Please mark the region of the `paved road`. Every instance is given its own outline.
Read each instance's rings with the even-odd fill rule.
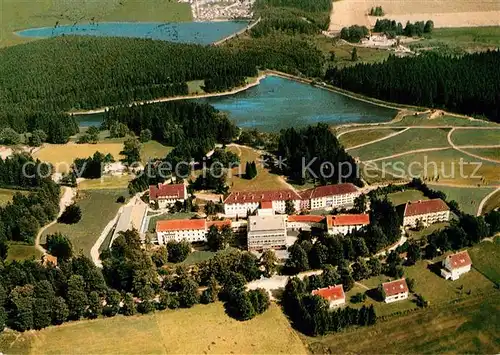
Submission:
[[[48,253],[40,244],[41,237],[45,230],[57,223],[57,219],[61,216],[67,206],[69,206],[73,201],[73,199],[76,194],[76,189],[64,186],[62,187],[63,193],[62,193],[59,205],[59,212],[57,218],[44,226],[40,229],[36,237],[35,244],[35,248],[42,252],[44,254]]]
[[[361,144],[351,147],[345,149],[346,151],[363,147],[364,146],[372,144],[389,139],[393,137],[403,133],[410,129],[411,128],[407,128],[400,131],[396,132],[395,132],[384,137],[371,141]]]
[[[483,198],[480,203],[478,207],[477,214],[477,216],[480,216],[482,214],[482,210],[484,205],[492,196],[500,191],[500,187],[499,187],[493,191]]]

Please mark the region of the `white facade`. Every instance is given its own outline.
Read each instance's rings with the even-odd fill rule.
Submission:
[[[293,222],[288,221],[287,224],[287,229],[290,230],[295,231],[299,230],[310,231],[312,227],[313,228],[317,228],[324,229],[325,224],[321,222],[312,222],[292,221]]]
[[[247,240],[248,250],[252,251],[254,250],[259,251],[269,249],[282,249],[286,248],[286,238],[287,234],[286,227],[286,216],[282,215],[275,215],[271,216],[249,216],[247,235]]]
[[[352,207],[354,203],[355,198],[359,196],[360,192],[354,192],[356,193],[340,194],[336,195],[324,196],[316,198],[310,198],[310,209],[312,210],[323,209],[328,210],[336,208],[345,207]]]
[[[470,271],[471,269],[471,265],[466,265],[462,267],[456,268],[452,268],[450,264],[450,260],[451,259],[447,258],[443,260],[443,269],[441,269],[441,276],[448,280],[449,279],[454,281],[458,279],[461,275],[466,273]]]
[[[224,203],[224,212],[227,217],[246,217],[248,212],[253,213],[260,208],[260,202],[252,201],[247,202],[233,203]],[[273,200],[272,203],[272,212],[281,214],[285,213],[285,208],[286,200]],[[300,211],[300,200],[293,200],[294,206],[296,211]]]
[[[407,291],[399,294],[395,295],[388,296],[384,298],[385,303],[390,303],[402,300],[409,298],[408,297],[409,292]]]
[[[328,234],[333,235],[345,235],[351,232],[362,228],[365,225],[346,225],[344,226],[334,226],[328,227]]]
[[[175,230],[171,231],[163,231],[157,232],[157,241],[159,245],[164,245],[168,243],[170,240],[179,241],[185,240],[189,242],[197,242],[206,241],[206,235],[207,231],[204,228],[202,229]]]
[[[450,210],[445,210],[447,211],[442,211],[431,213],[417,215],[409,216],[405,216],[403,220],[403,225],[410,227],[416,227],[418,220],[422,220],[423,223],[427,225],[440,222],[445,222],[449,221],[450,217]]]

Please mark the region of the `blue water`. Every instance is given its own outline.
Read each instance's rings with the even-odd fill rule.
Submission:
[[[291,80],[273,76],[269,76],[260,81],[259,85],[233,95],[215,97],[191,100],[209,103],[219,110],[227,112],[229,116],[240,128],[255,128],[262,131],[275,132],[284,128],[295,127],[301,127],[320,122],[324,122],[330,124],[380,122],[389,121],[396,115],[396,111],[358,100],[336,93]],[[104,113],[96,114],[75,116],[80,126],[101,125]]]
[[[269,76],[261,81],[259,85],[233,95],[198,99],[196,101],[209,103],[218,109],[229,113],[231,119],[235,121],[238,126],[245,128],[253,128],[269,132],[291,127],[300,127],[321,122],[332,124],[380,122],[391,120],[396,114],[396,110],[386,108],[358,100],[333,92],[291,80],[273,76]]]
[[[193,43],[205,45],[215,42],[243,29],[248,25],[248,21],[222,21],[220,22],[187,22],[173,23],[125,22],[108,22],[92,24],[62,25],[55,27],[32,28],[17,32],[18,35],[25,37],[40,37],[44,38],[65,35],[81,35],[100,36],[121,37],[144,38],[169,41],[180,43]]]

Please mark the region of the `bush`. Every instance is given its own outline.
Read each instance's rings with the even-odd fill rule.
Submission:
[[[55,234],[47,236],[47,249],[49,253],[55,256],[59,259],[67,260],[71,258],[73,253],[72,250],[72,245],[69,239],[65,236],[60,233]]]
[[[351,297],[350,301],[353,303],[361,303],[365,301],[366,299],[366,294],[364,293],[357,293]]]
[[[118,197],[116,201],[118,203],[124,203],[125,201],[125,197],[122,195]]]
[[[75,204],[71,204],[73,205],[68,206],[62,214],[58,219],[59,224],[60,223],[69,224],[74,224],[80,221],[82,214],[81,210],[79,206]]]
[[[354,26],[346,27],[342,28],[340,37],[345,40],[351,43],[356,43],[360,42],[361,39],[368,36],[369,32],[367,27],[363,26],[353,25]]]

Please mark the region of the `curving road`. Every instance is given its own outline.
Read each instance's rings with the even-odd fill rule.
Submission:
[[[500,161],[494,159],[483,157],[473,153],[471,153],[463,149],[464,148],[476,148],[480,149],[484,148],[488,149],[489,148],[500,148],[500,145],[472,145],[458,146],[454,144],[451,138],[452,135],[455,130],[460,128],[454,127],[456,128],[451,129],[447,136],[448,143],[456,150],[464,154],[474,158],[494,163],[499,164],[500,164]]]
[[[383,141],[387,139],[393,138],[393,137],[403,133],[410,129],[409,127],[407,128],[393,133],[375,140],[364,143],[351,147],[344,149],[347,151],[354,149],[360,148],[367,145],[373,144],[378,142]],[[341,136],[339,134],[339,136],[337,138]]]
[[[479,216],[482,214],[482,210],[484,205],[492,196],[500,191],[500,187],[499,187],[493,191],[483,198],[480,203],[478,207],[478,209],[476,215]]]

